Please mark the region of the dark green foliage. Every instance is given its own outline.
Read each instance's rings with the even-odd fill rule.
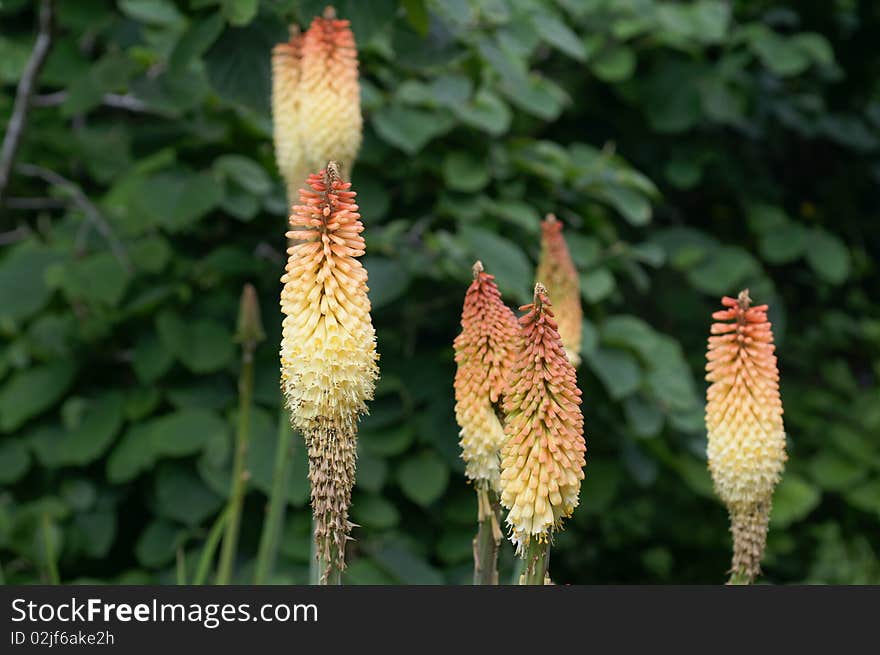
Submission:
[[[586,319],[581,370],[588,452],[581,504],[552,551],[551,572],[555,582],[722,582],[730,559],[727,519],[706,471],[702,371],[708,326],[719,297],[750,286],[753,299],[769,303],[778,345],[790,460],[776,499],[764,569],[769,582],[880,583],[880,289],[877,284],[880,117],[877,47],[880,13],[873,2],[658,1],[646,0],[387,1],[338,3],[339,15],[352,19],[360,49],[366,138],[353,177],[363,214],[382,375],[370,413],[362,424],[349,583],[433,583],[469,581],[476,506],[462,473],[452,399],[452,343],[473,260],[481,257],[512,305],[528,299],[538,248],[538,220],[548,210],[562,218],[581,278]],[[56,200],[42,210],[3,208],[2,230],[19,236],[0,250],[0,557],[7,582],[48,580],[47,553],[56,553],[62,581],[173,582],[178,552],[191,572],[229,491],[239,352],[233,341],[239,294],[246,281],[258,288],[268,340],[257,349],[249,490],[242,523],[240,581],[249,582],[271,478],[278,404],[279,278],[283,269],[285,197],[274,163],[269,112],[269,51],[292,19],[304,24],[327,3],[242,0],[58,2],[58,34],[37,93],[65,95],[32,110],[17,161],[52,169],[82,189],[124,247],[123,259],[67,189],[15,174],[6,196]],[[298,437],[276,582],[307,580],[309,514],[303,445]],[[5,122],[33,37],[32,2],[0,5],[0,118]],[[510,545],[502,553],[502,580],[510,576]]]

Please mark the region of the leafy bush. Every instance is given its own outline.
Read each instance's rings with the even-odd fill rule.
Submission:
[[[778,345],[790,460],[775,502],[764,572],[774,582],[880,583],[876,544],[880,539],[880,320],[876,202],[880,129],[876,49],[865,47],[880,31],[880,14],[870,2],[807,2],[626,0],[344,1],[336,9],[352,21],[360,49],[365,139],[352,179],[361,204],[382,378],[362,430],[348,583],[463,583],[470,574],[476,503],[463,478],[453,411],[451,347],[472,262],[479,256],[513,305],[528,298],[538,251],[539,218],[550,210],[562,219],[581,278],[585,315],[581,369],[588,450],[581,504],[553,550],[552,574],[557,582],[720,582],[729,560],[727,520],[706,472],[702,369],[709,318],[720,296],[748,286],[754,299],[769,303]],[[42,75],[17,161],[57,172],[64,184],[17,170],[8,191],[0,269],[0,557],[7,582],[45,580],[56,557],[62,581],[173,582],[178,563],[191,571],[228,492],[239,361],[233,332],[241,284],[252,281],[259,291],[268,338],[259,350],[239,579],[248,581],[272,474],[278,408],[279,281],[283,266],[285,197],[274,163],[269,112],[269,53],[293,19],[304,25],[326,2],[268,0],[98,0],[57,3],[57,38]],[[0,5],[0,115],[7,117],[34,36],[31,3],[15,0]],[[275,581],[305,582],[309,550],[306,461],[299,441],[289,488],[289,511]]]

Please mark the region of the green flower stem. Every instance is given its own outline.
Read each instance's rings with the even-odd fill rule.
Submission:
[[[733,571],[727,584],[730,585],[750,585],[753,581],[747,573]]]
[[[310,584],[315,585],[326,585],[333,586],[342,584],[342,573],[333,560],[328,564],[324,557],[317,552],[317,547],[315,537],[315,522],[313,517],[312,528],[312,534],[310,556]],[[324,570],[328,571],[326,578],[322,580],[321,574]]]
[[[229,512],[229,507],[227,506],[216,519],[206,540],[200,557],[195,576],[192,585],[203,585],[208,575],[212,561],[223,532]]]
[[[48,579],[52,585],[60,585],[60,577],[57,565],[56,556],[54,550],[53,538],[51,532],[51,523],[48,514],[43,514],[41,526],[42,530],[42,537],[44,548],[44,554],[46,562]]]
[[[482,486],[478,486],[476,490],[478,501],[478,530],[473,542],[474,566],[474,585],[499,585],[499,578],[497,564],[499,548],[502,536],[497,510],[498,504],[497,494]]]
[[[282,397],[278,419],[278,430],[272,487],[261,536],[255,573],[254,584],[265,584],[274,567],[283,526],[287,502],[288,482],[294,446],[293,433],[288,412]]]
[[[246,460],[250,437],[249,431],[254,381],[254,369],[253,358],[255,343],[245,341],[243,345],[242,367],[239,382],[239,401],[238,424],[236,439],[236,446],[229,504],[229,513],[224,534],[216,583],[220,585],[226,585],[230,583],[237,545],[241,519],[241,512],[248,476],[246,469]]]
[[[524,550],[523,556],[524,564],[524,569],[520,580],[520,584],[525,585],[544,585],[549,563],[549,541],[541,541],[533,536]]]

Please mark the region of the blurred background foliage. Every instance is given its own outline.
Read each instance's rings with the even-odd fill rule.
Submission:
[[[558,583],[721,583],[730,559],[726,516],[713,494],[705,463],[703,363],[708,324],[721,296],[748,286],[758,302],[769,302],[778,345],[790,461],[776,495],[764,574],[770,582],[880,583],[880,296],[877,186],[880,176],[880,5],[869,0],[735,1],[589,0],[339,0],[337,13],[352,20],[360,51],[365,140],[353,177],[363,213],[382,378],[362,430],[348,583],[432,583],[469,581],[476,506],[462,473],[453,411],[451,346],[472,261],[480,256],[514,306],[528,299],[538,250],[539,218],[552,210],[562,219],[581,280],[586,319],[579,382],[583,392],[589,460],[580,505],[552,552],[551,573]],[[271,146],[269,54],[293,20],[305,25],[326,2],[271,0],[84,0],[57,3],[57,38],[42,75],[18,160],[61,175],[53,181],[16,172],[7,193],[0,256],[0,557],[7,582],[47,581],[56,565],[62,581],[173,582],[180,563],[191,571],[228,492],[239,356],[233,333],[242,283],[258,286],[268,338],[257,351],[257,390],[238,580],[249,583],[272,472],[278,405],[279,278],[282,273],[286,203]],[[0,116],[5,121],[34,38],[35,2],[3,0],[0,4]],[[309,548],[306,461],[298,438],[277,582],[305,582]],[[512,565],[509,545],[504,551],[502,576]]]

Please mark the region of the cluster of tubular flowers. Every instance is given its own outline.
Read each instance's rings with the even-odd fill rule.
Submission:
[[[527,313],[519,319],[523,343],[512,369],[508,391],[504,400],[506,441],[501,451],[501,503],[509,510],[507,521],[519,553],[534,539],[546,541],[552,531],[560,527],[562,519],[569,516],[578,504],[586,451],[581,408],[581,391],[577,388],[575,368],[565,354],[546,289],[539,282],[535,288],[533,303],[520,308]]]
[[[317,170],[330,160],[338,161],[346,179],[350,177],[351,168],[362,142],[362,120],[356,43],[348,21],[337,19],[333,7],[328,7],[323,16],[315,18],[304,35],[293,30],[290,40],[275,47],[272,60],[273,80],[272,105],[276,159],[286,182],[291,203],[296,197],[296,192],[311,171]]]
[[[366,271],[358,258],[364,254],[363,228],[351,184],[342,180],[334,161],[324,170],[310,176],[305,189],[300,190],[298,205],[294,206],[287,235],[291,242],[280,306],[285,316],[282,327],[281,360],[281,382],[293,424],[304,435],[308,448],[316,540],[320,557],[344,569],[344,546],[350,530],[347,514],[355,473],[357,421],[372,397],[378,373],[375,333],[371,320]]]
[[[582,340],[582,320],[583,316],[580,295],[580,284],[578,275],[562,232],[563,224],[552,214],[548,214],[542,224],[541,252],[536,277],[546,286],[548,293],[554,300],[559,333],[568,358],[576,368],[581,362],[580,351]]]
[[[714,313],[708,345],[706,379],[711,383],[707,391],[706,422],[708,437],[708,463],[716,491],[727,507],[730,514],[734,546],[731,580],[752,581],[759,572],[765,544],[773,491],[780,478],[786,460],[783,412],[779,391],[779,378],[771,328],[766,315],[767,305],[754,306],[746,289],[737,298],[723,297],[722,304],[727,308]]]
[[[303,36],[296,26],[292,26],[289,42],[275,45],[272,54],[272,101],[273,135],[277,165],[286,183],[289,199],[291,203],[295,200],[297,190],[305,181],[311,169],[307,166],[300,137],[300,105],[299,84],[301,73]]]
[[[513,313],[504,303],[493,276],[485,272],[479,260],[473,267],[474,279],[466,293],[461,320],[462,331],[454,340],[455,359],[457,366],[454,385],[456,419],[460,427],[460,443],[468,477],[478,485],[497,492],[499,483],[499,451],[505,439],[502,421],[499,417],[501,403],[514,357],[520,346],[519,326]]]

